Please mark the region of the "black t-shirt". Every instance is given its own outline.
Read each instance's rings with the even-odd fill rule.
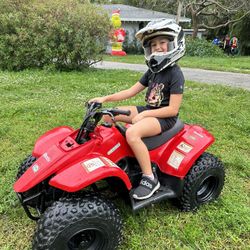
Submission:
[[[158,73],[153,73],[149,70],[143,75],[139,82],[146,87],[148,87],[146,94],[145,100],[148,107],[155,108],[164,107],[169,105],[170,94],[182,94],[184,89],[184,82],[185,82],[183,74],[179,66],[175,64],[173,67],[169,67],[163,70]]]

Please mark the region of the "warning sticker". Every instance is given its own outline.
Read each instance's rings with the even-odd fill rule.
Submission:
[[[194,140],[192,141],[196,141],[197,140],[196,137],[195,137],[191,135],[190,136],[189,134],[188,139]]]
[[[192,146],[184,142],[181,142],[177,147],[177,148],[186,153],[188,153],[194,148]]]
[[[114,163],[114,162],[109,159],[105,157],[101,157],[112,167],[120,168]]]
[[[180,153],[179,152],[174,150],[170,156],[167,162],[169,165],[176,169],[178,169],[181,163],[185,156]]]
[[[93,159],[85,161],[82,164],[82,166],[86,168],[85,169],[89,172],[91,172],[101,167],[105,166],[104,162],[99,158],[93,158]]]
[[[194,134],[195,134],[201,138],[205,137],[201,134],[195,131],[194,130]]]

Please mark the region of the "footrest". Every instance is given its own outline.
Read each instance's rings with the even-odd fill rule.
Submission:
[[[170,198],[174,198],[178,196],[176,194],[173,190],[166,186],[160,186],[160,187],[150,198],[143,200],[137,200],[132,197],[133,193],[133,188],[130,192],[130,198],[133,212],[137,212],[138,210],[147,206]]]

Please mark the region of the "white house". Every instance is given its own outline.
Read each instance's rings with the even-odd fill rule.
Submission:
[[[131,6],[120,4],[110,4],[106,5],[101,5],[108,13],[111,18],[112,12],[113,11],[119,9],[120,11],[120,17],[122,22],[122,26],[125,30],[129,41],[133,41],[135,33],[140,29],[144,27],[149,21],[158,20],[163,18],[172,19],[176,20],[176,16],[174,15],[169,14],[161,12],[139,8]],[[180,20],[180,25],[191,22],[191,18],[181,17]],[[186,35],[190,35],[190,29],[183,29]],[[205,30],[200,30],[197,37],[201,37]]]

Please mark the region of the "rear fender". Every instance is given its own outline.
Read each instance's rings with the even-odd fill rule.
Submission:
[[[161,171],[167,174],[175,176],[180,178],[184,178],[192,166],[195,162],[206,149],[214,142],[214,138],[208,131],[201,127],[196,125],[185,125],[184,130],[177,136],[172,139],[169,144],[160,148],[154,152],[151,152],[152,156],[160,167]],[[159,158],[159,154],[161,155]]]
[[[61,126],[59,127],[58,127],[48,131],[41,136],[40,136],[36,142],[33,150],[32,155],[37,158],[44,154],[48,148],[49,148],[53,145],[54,145],[61,140],[70,134],[74,131],[71,127],[65,126]]]
[[[100,180],[104,179],[108,177],[118,177],[123,181],[129,191],[132,187],[131,183],[126,173],[121,169],[113,162],[109,159],[101,155],[97,154],[91,154],[79,162],[64,170],[60,172],[48,182],[50,185],[59,189],[69,192],[75,192],[79,191],[88,186]]]

